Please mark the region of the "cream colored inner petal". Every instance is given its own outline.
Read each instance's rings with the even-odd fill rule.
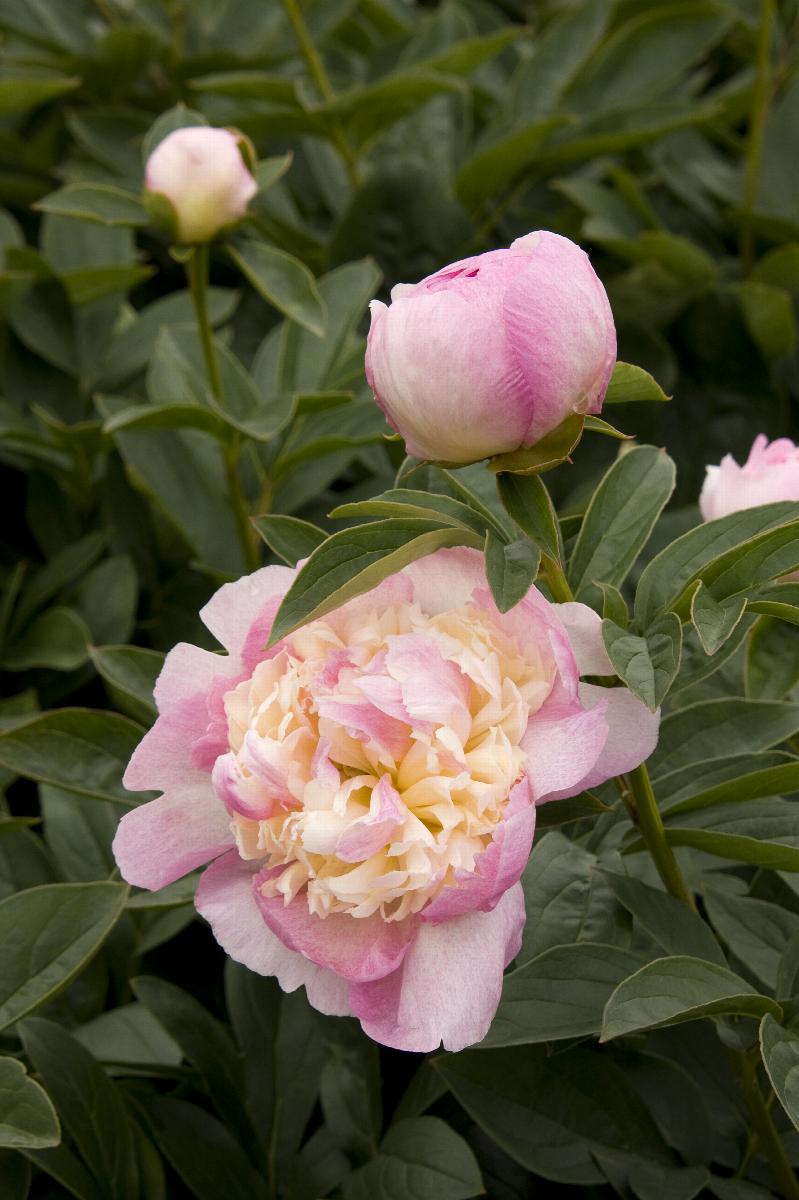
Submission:
[[[526,762],[520,743],[530,715],[540,708],[552,689],[555,667],[536,651],[534,636],[522,647],[473,604],[428,618],[415,604],[401,603],[376,611],[316,620],[292,636],[290,647],[258,665],[251,676],[224,697],[229,743],[249,792],[261,796],[264,817],[257,820],[233,813],[232,827],[241,856],[278,869],[263,886],[265,895],[283,896],[287,903],[304,893],[310,911],[321,917],[346,912],[357,918],[379,913],[385,920],[399,920],[423,908],[461,869],[469,871],[488,845]],[[425,720],[416,721],[394,701],[408,675],[391,667],[391,650],[424,647],[417,671],[430,691]],[[393,710],[381,711],[358,685],[366,677],[382,679],[370,692]],[[337,702],[336,713],[354,714],[343,721],[319,714],[322,698]],[[394,798],[384,810],[375,789],[385,776]],[[344,832],[348,831],[347,861],[335,853]],[[352,861],[351,846],[364,847],[362,860]],[[441,700],[442,720],[430,718]],[[457,693],[441,691],[446,678]]]

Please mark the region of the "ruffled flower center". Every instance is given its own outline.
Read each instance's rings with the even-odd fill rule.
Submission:
[[[230,751],[218,758],[212,774],[216,791],[231,813],[233,832],[242,858],[262,861],[269,875],[261,886],[265,896],[282,895],[287,903],[304,892],[310,912],[322,918],[334,912],[395,921],[419,911],[487,848],[526,762],[521,743],[531,714],[540,708],[552,689],[555,668],[528,643],[523,649],[473,603],[435,616],[424,615],[417,604],[403,602],[375,611],[317,620],[303,628],[224,697]]]

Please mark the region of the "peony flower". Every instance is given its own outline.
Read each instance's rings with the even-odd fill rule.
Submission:
[[[698,503],[704,520],[713,520],[748,508],[780,501],[799,501],[799,448],[789,439],[781,438],[769,443],[765,435],[759,434],[755,439],[745,464],[741,467],[731,455],[726,455],[719,466],[709,464]]]
[[[164,138],[150,155],[146,165],[144,198],[157,222],[169,226],[168,232],[181,244],[199,244],[209,242],[224,228],[240,220],[244,215],[249,201],[257,192],[257,183],[245,163],[240,149],[241,135],[229,129],[198,126],[177,129]],[[161,198],[167,202],[165,214],[157,202]]]
[[[579,683],[579,672],[610,674],[596,614],[580,604],[552,605],[534,587],[510,613],[500,614],[490,596],[479,552],[446,548],[409,566],[377,587],[265,650],[274,615],[296,572],[273,565],[220,589],[202,612],[203,621],[229,652],[224,657],[183,643],[169,653],[155,691],[160,717],[134,753],[124,779],[131,790],[158,789],[164,794],[123,816],[113,850],[125,880],[155,890],[213,859],[196,889],[196,906],[228,954],[257,973],[276,976],[284,991],[305,985],[310,1002],[323,1013],[355,1015],[373,1040],[406,1050],[460,1049],[483,1038],[499,1002],[504,968],[518,951],[525,915],[520,877],[530,853],[538,804],[574,794],[640,763],[655,748],[658,720],[623,687],[607,689]]]
[[[373,300],[365,370],[376,399],[392,427],[403,436],[409,454],[439,462],[464,463],[533,445],[573,413],[599,413],[616,358],[615,327],[607,296],[584,251],[567,238],[541,230],[515,240],[511,246],[457,262],[414,285],[399,285],[392,290],[390,306]]]

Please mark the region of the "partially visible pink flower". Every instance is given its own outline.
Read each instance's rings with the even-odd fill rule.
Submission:
[[[436,461],[463,463],[533,445],[573,413],[599,413],[616,358],[615,326],[607,296],[584,251],[567,238],[542,230],[515,240],[510,247],[456,262],[414,285],[399,285],[392,290],[390,306],[374,300],[366,357],[366,377],[390,424],[404,437],[409,454]]]
[[[374,589],[264,650],[275,612],[295,573],[273,565],[220,589],[201,616],[229,653],[222,657],[182,643],[169,654],[155,688],[160,717],[135,752],[124,779],[129,790],[159,789],[163,796],[123,816],[113,849],[125,880],[155,890],[212,859],[198,887],[195,903],[230,956],[262,975],[275,975],[287,992],[304,984],[312,1004],[325,1013],[354,1014],[374,1040],[406,1050],[460,1049],[484,1037],[500,999],[503,969],[518,951],[525,915],[520,877],[530,854],[537,805],[576,793],[637,765],[654,750],[659,720],[624,689],[580,684],[579,673],[611,673],[595,613],[579,604],[552,606],[534,587],[510,613],[500,614],[490,597],[479,552],[447,548],[409,566]]]
[[[746,463],[741,467],[731,455],[726,455],[719,466],[709,465],[706,469],[706,476],[699,499],[700,510],[705,521],[712,520],[752,507],[782,501],[799,501],[799,448],[790,439],[781,438],[769,443],[765,435],[760,434],[755,439]]]
[[[148,193],[168,201],[175,240],[187,244],[200,244],[210,241],[224,228],[240,220],[244,215],[249,201],[257,191],[256,181],[245,163],[240,149],[241,135],[228,129],[198,126],[176,129],[160,142],[147,161],[145,175],[145,201]]]

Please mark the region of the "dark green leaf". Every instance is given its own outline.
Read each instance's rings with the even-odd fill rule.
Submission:
[[[225,1121],[235,1130],[243,1145],[255,1156],[254,1161],[258,1162],[257,1145],[253,1128],[243,1104],[243,1084],[241,1064],[228,1031],[191,995],[165,980],[153,977],[138,977],[133,984],[135,995],[153,1014],[182,1050],[187,1059],[200,1071],[210,1098]]]
[[[675,484],[675,467],[671,459],[656,447],[640,446],[622,453],[604,476],[589,504],[570,561],[569,574],[577,599],[590,603],[599,599],[594,583],[605,582],[620,587],[639,553],[648,540],[657,519],[670,497]]]
[[[605,1041],[643,1030],[654,1029],[716,1015],[760,1016],[768,1012],[780,1017],[781,1011],[776,1002],[760,994],[740,977],[719,965],[687,956],[674,956],[656,960],[648,964],[618,986],[610,998],[605,1009],[601,1040]]]
[[[649,934],[670,954],[687,955],[725,966],[726,961],[719,945],[705,921],[680,901],[658,888],[653,887],[632,876],[601,868],[603,874],[614,894]]]
[[[485,565],[487,577],[493,598],[500,612],[506,612],[513,608],[527,593],[534,582],[538,573],[541,557],[540,549],[525,538],[506,544],[490,531],[486,534],[485,551]]]
[[[482,539],[462,528],[442,527],[436,522],[413,519],[388,519],[353,529],[342,530],[332,535],[314,552],[289,589],[275,618],[270,639],[272,645],[308,621],[324,615],[351,599],[373,588],[383,579],[415,560],[445,546],[465,544],[482,549]]]
[[[733,633],[741,619],[747,606],[746,597],[734,597],[718,604],[704,583],[700,581],[691,599],[691,620],[706,653],[711,656],[719,650]]]
[[[645,636],[637,636],[606,618],[602,623],[603,641],[615,671],[633,693],[653,711],[658,708],[667,694],[679,670],[682,641],[682,625],[675,613],[666,613],[650,627]]]
[[[0,733],[0,764],[20,775],[57,786],[78,794],[116,803],[131,804],[133,797],[122,787],[121,776],[143,732],[138,725],[116,714],[75,708],[47,711]]]
[[[153,696],[155,682],[163,665],[164,657],[162,653],[137,646],[111,645],[90,648],[92,662],[108,688],[110,698],[124,712],[135,720],[148,725],[155,719],[156,711]]]
[[[89,654],[90,631],[79,615],[69,608],[56,606],[37,616],[26,631],[9,645],[3,658],[3,666],[9,671],[20,671],[38,668],[45,668],[63,671],[75,670],[86,662]]]
[[[229,1200],[251,1200],[264,1194],[263,1183],[251,1166],[242,1148],[220,1121],[198,1106],[173,1097],[160,1096],[148,1098],[146,1105],[138,1110],[163,1154],[197,1200],[217,1200],[223,1195]]]
[[[604,405],[638,402],[667,402],[670,398],[663,391],[652,376],[641,367],[622,362],[616,362],[604,401]]]
[[[567,460],[581,438],[585,419],[582,415],[575,414],[566,418],[558,427],[538,441],[534,446],[496,455],[488,461],[488,468],[497,473],[504,472],[523,475],[543,473],[559,465]]]
[[[31,66],[19,67],[10,64],[0,68],[0,117],[34,108],[73,90],[79,86],[80,79],[73,76],[60,75],[57,72]]]
[[[290,566],[295,566],[298,560],[306,558],[328,537],[325,531],[309,522],[294,517],[275,514],[251,518],[253,525],[266,543],[274,553]]]
[[[344,1182],[343,1193],[345,1200],[467,1200],[483,1192],[482,1181],[477,1161],[467,1142],[443,1121],[434,1117],[419,1117],[401,1120],[388,1131],[376,1156]]]
[[[555,946],[505,976],[501,1002],[488,1034],[481,1045],[491,1047],[538,1043],[599,1033],[605,1004],[619,983],[639,968],[645,959],[640,955],[613,945],[582,941],[567,945]]]
[[[791,292],[781,287],[753,280],[748,280],[736,286],[743,311],[745,323],[753,340],[767,360],[773,359],[792,354],[797,346],[797,326]]]
[[[142,1004],[130,1003],[103,1013],[73,1031],[74,1036],[87,1048],[96,1059],[108,1063],[146,1064],[150,1063],[175,1066],[181,1062],[182,1052],[177,1043]]]
[[[26,1052],[55,1102],[61,1119],[77,1145],[102,1194],[112,1200],[139,1200],[139,1177],[134,1128],[119,1090],[88,1051],[60,1026],[49,1020],[31,1018],[22,1024],[21,1033]]]
[[[767,1013],[763,1018],[760,1028],[760,1044],[764,1064],[772,1085],[783,1107],[794,1125],[799,1130],[799,1037],[796,1033],[783,1028],[775,1017]]]
[[[778,503],[740,511],[700,525],[678,538],[652,559],[641,575],[636,594],[636,618],[645,626],[677,599],[710,562],[732,549],[734,558],[743,543],[761,533],[783,524],[795,516],[795,507],[789,503]],[[720,598],[713,589],[715,599]]]
[[[556,514],[545,485],[539,476],[501,473],[497,476],[497,486],[500,498],[506,510],[520,528],[550,557],[560,561],[562,554],[562,544]]]
[[[24,1148],[40,1148],[57,1145],[60,1140],[60,1129],[57,1116],[49,1097],[36,1081],[28,1077],[24,1065],[16,1059],[3,1056],[0,1060],[0,1146],[17,1149]]]
[[[524,1166],[545,1178],[578,1185],[598,1182],[593,1153],[604,1151],[668,1163],[670,1156],[639,1096],[610,1056],[579,1048],[552,1056],[546,1047],[516,1047],[490,1050],[470,1050],[433,1061],[464,1108],[504,1151]]]
[[[134,227],[147,225],[149,220],[144,208],[137,196],[109,184],[75,183],[61,188],[39,201],[36,207],[45,212],[71,217],[108,226]]]
[[[228,247],[228,252],[239,269],[263,298],[286,316],[317,336],[324,337],[326,324],[326,309],[312,274],[302,262],[274,246],[248,239],[241,239]]]
[[[684,766],[709,759],[767,749],[794,735],[799,729],[799,705],[774,701],[747,700],[737,696],[695,703],[670,714],[661,722],[659,744],[650,761],[651,774],[656,778]]]
[[[629,944],[629,932],[625,924],[622,911],[602,874],[596,870],[596,857],[558,832],[553,830],[536,842],[522,878],[527,919],[517,963],[523,964],[551,947],[568,942],[612,942],[625,946]],[[542,807],[557,809],[561,802],[557,801]]]
[[[0,903],[0,938],[4,947],[4,969],[0,986],[0,1029],[11,1025],[56,994],[78,974],[98,950],[122,913],[129,888],[123,883],[98,882],[89,884],[54,884],[31,888],[8,897]]]
[[[504,542],[506,533],[490,511],[445,494],[402,488],[394,488],[368,500],[338,505],[329,515],[334,518],[356,518],[364,516],[411,517],[427,520],[440,518],[442,524],[451,524],[470,529],[483,536],[488,526]]]
[[[775,990],[780,959],[790,939],[799,932],[799,916],[773,903],[745,896],[738,896],[714,889],[705,889],[704,902],[709,918],[720,937],[725,941],[730,952],[771,990]]]

